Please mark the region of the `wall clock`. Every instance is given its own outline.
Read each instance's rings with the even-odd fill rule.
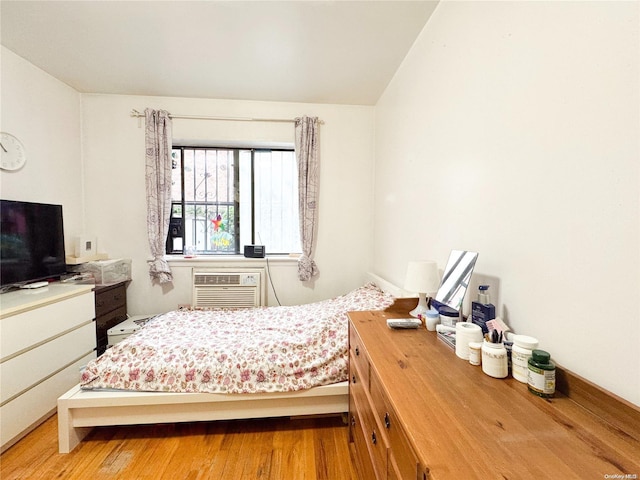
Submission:
[[[14,136],[4,132],[0,132],[0,169],[12,171],[17,170],[23,167],[26,162],[26,153],[23,144]]]

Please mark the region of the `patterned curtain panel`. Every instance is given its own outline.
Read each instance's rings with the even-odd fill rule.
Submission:
[[[172,165],[171,155],[172,145],[172,123],[168,111],[145,109],[146,124],[145,129],[146,183],[147,203],[147,222],[149,245],[153,259],[148,262],[150,266],[149,273],[152,281],[162,284],[172,282],[172,274],[168,263],[165,257],[165,244],[169,227],[171,207],[171,187]]]
[[[313,255],[317,226],[317,209],[319,178],[319,160],[318,149],[319,145],[318,132],[318,117],[304,117],[295,119],[295,150],[298,167],[299,203],[301,238],[303,253],[298,262],[298,278],[302,281],[307,281],[320,273],[313,259]]]

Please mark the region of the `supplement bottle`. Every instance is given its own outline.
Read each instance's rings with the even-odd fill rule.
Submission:
[[[538,347],[538,340],[532,337],[523,335],[513,335],[512,340],[513,340],[512,353],[511,357],[512,361],[512,374],[515,379],[523,383],[528,383],[528,360],[532,355],[532,351]]]
[[[529,391],[541,397],[548,398],[553,397],[555,390],[555,365],[550,359],[550,354],[546,351],[534,349],[531,356],[528,361],[528,387]]]

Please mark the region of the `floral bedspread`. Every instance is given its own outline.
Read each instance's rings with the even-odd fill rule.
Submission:
[[[393,297],[384,293],[375,285],[368,284],[345,295],[333,299],[305,305],[231,310],[227,309],[173,311],[151,319],[142,329],[110,348],[102,355],[88,364],[82,375],[81,386],[86,389],[118,389],[142,391],[227,393],[247,393],[295,391],[346,380],[348,376],[348,311],[384,309],[393,303]]]

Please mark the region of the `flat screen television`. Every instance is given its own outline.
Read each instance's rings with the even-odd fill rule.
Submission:
[[[66,272],[63,220],[62,206],[58,205],[8,200],[0,200],[0,286],[5,290],[11,286],[19,286],[36,281],[56,279]]]

